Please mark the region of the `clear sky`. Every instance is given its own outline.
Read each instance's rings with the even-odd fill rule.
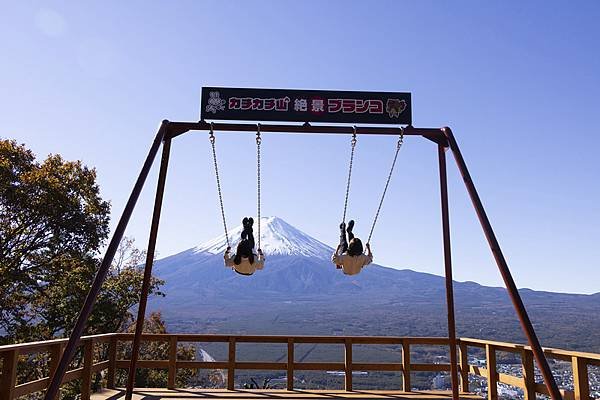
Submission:
[[[491,2],[393,1],[364,2],[318,1],[38,2],[4,2],[0,16],[0,135],[23,142],[41,157],[54,152],[97,168],[103,196],[112,202],[114,228],[161,119],[197,121],[201,86],[213,86],[402,91],[413,92],[413,120],[416,127],[452,126],[518,285],[543,290],[588,293],[600,292],[600,192],[599,177],[600,2],[502,1]],[[349,137],[265,135],[263,142],[263,215],[276,215],[334,247],[342,211]],[[378,264],[443,274],[436,146],[432,142],[412,137],[406,140],[372,244]],[[174,140],[158,244],[159,257],[181,251],[222,233],[206,133],[190,133]],[[453,161],[449,166],[452,232],[455,279],[501,286],[501,280]],[[359,138],[349,215],[357,220],[356,234],[366,236],[396,143],[394,137]],[[244,215],[255,213],[254,136],[247,134],[218,135],[226,211],[231,227]],[[146,247],[156,176],[155,167],[126,233]]]

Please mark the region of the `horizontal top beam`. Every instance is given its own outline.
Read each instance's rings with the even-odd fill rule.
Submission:
[[[23,355],[27,351],[31,350],[40,351],[44,351],[51,346],[61,344],[67,344],[69,338],[62,338],[60,339],[54,339],[42,341],[20,343],[4,345],[0,346],[0,358],[3,352],[6,352],[16,350],[20,351]],[[116,337],[117,333],[109,333],[105,334],[101,334],[85,336],[81,337],[79,342],[84,343],[90,340],[99,343],[109,341],[112,337]]]
[[[527,345],[495,341],[470,338],[459,338],[459,342],[469,346],[483,348],[487,345],[492,346],[498,350],[513,353],[518,353],[524,350],[531,351],[531,347]],[[586,352],[566,350],[547,347],[544,347],[543,350],[546,355],[551,357],[551,358],[569,361],[572,357],[576,357],[588,359],[588,360],[600,362],[600,354]]]
[[[168,341],[174,337],[181,342],[227,342],[232,338],[239,342],[258,343],[287,343],[290,339],[296,343],[343,343],[348,339],[354,344],[397,344],[404,343],[412,345],[446,345],[450,342],[448,337],[409,337],[387,336],[322,336],[300,335],[241,335],[219,334],[193,334],[189,333],[169,334],[149,334],[143,333],[142,338],[148,341]],[[23,354],[29,352],[46,351],[51,345],[66,344],[69,339],[56,339],[52,340],[4,345],[0,346],[0,358],[2,353],[16,350]],[[514,352],[519,352],[524,350],[531,351],[530,347],[526,345],[470,338],[458,338],[457,342],[467,346],[480,347],[490,345],[501,351]],[[589,363],[595,365],[600,365],[600,354],[552,348],[542,348],[547,355],[554,359],[569,360],[573,357],[584,359]],[[81,337],[80,344],[91,340],[96,343],[108,342],[113,338],[119,340],[132,340],[134,333],[108,333]]]
[[[386,135],[399,136],[402,128],[398,127],[348,126],[332,125],[311,125],[306,123],[301,125],[287,124],[260,124],[260,129],[261,133],[317,134],[351,134],[355,132],[358,135]],[[167,124],[167,137],[173,138],[189,131],[209,131],[211,128],[211,124],[205,121],[193,122],[175,122],[165,121]],[[404,128],[404,135],[422,136],[436,143],[447,146],[446,137],[441,128],[417,128],[410,126]],[[257,132],[258,123],[234,123],[214,122],[213,127],[214,131],[223,132]]]

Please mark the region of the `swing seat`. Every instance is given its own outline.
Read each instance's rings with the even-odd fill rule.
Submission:
[[[404,128],[400,127],[400,135],[397,142],[393,160],[387,178],[375,215],[366,243],[367,247],[371,241],[374,229],[378,220],[379,215],[382,208],[389,184],[391,180],[397,160],[399,152],[403,144],[404,138]],[[354,129],[351,141],[351,148],[345,197],[344,202],[342,221],[340,228],[342,228],[342,235],[344,235],[343,228],[345,225],[346,215],[348,204],[354,157],[357,140],[356,126]],[[342,267],[336,264],[337,269],[341,269]]]
[[[211,145],[213,160],[218,196],[225,237],[229,251],[230,247],[229,236],[226,223],[221,184],[217,159],[214,131],[213,126],[213,122],[210,123],[209,140]],[[260,124],[257,124],[256,142],[257,158],[257,205],[258,247],[260,251],[261,237],[261,158],[261,141]],[[234,271],[238,274],[246,276],[253,275],[254,272],[250,273],[241,272],[234,268]],[[246,223],[246,219],[244,219],[243,224],[245,227]]]

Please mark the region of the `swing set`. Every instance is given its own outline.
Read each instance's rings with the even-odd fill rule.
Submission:
[[[148,246],[127,383],[126,400],[131,400],[133,391],[150,282],[172,140],[185,133],[193,131],[208,131],[211,146],[222,221],[228,246],[229,242],[217,157],[214,132],[256,132],[257,160],[257,190],[258,244],[260,249],[261,184],[261,151],[262,133],[313,134],[351,134],[351,148],[342,221],[346,216],[357,136],[388,135],[399,136],[391,166],[366,243],[371,240],[395,166],[405,136],[421,136],[435,143],[437,148],[440,185],[443,247],[445,274],[451,386],[453,400],[459,400],[457,354],[455,325],[446,164],[446,150],[451,150],[522,327],[552,400],[562,399],[561,395],[527,312],[455,138],[450,128],[416,128],[412,126],[411,94],[394,92],[370,92],[203,87],[201,97],[201,120],[197,122],[172,122],[164,120],[160,126],[108,246],[103,259],[45,395],[45,400],[54,400],[69,364],[72,359],[99,291],[106,276],[157,153],[162,144],[162,153]],[[242,121],[277,121],[286,123],[270,124],[250,123]],[[214,122],[234,120],[243,122]],[[368,124],[363,126],[347,124]]]
[[[231,248],[225,214],[224,205],[219,167],[217,159],[216,142],[216,138],[214,134],[214,123],[210,122],[209,138],[213,163],[220,210],[227,248]],[[261,123],[256,124],[257,193],[257,236],[258,252],[262,251],[261,248],[261,145],[262,141],[261,132]],[[369,233],[366,244],[369,245],[382,208],[383,204],[395,167],[399,153],[404,141],[404,127],[400,127],[400,132],[391,166],[378,205]],[[356,126],[353,126],[353,131],[350,143],[351,146],[344,202],[342,218],[342,222],[345,226],[351,182],[355,151],[357,140]]]

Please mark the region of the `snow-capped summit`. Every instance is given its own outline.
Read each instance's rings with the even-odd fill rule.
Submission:
[[[266,256],[277,255],[293,255],[329,259],[333,251],[332,248],[300,231],[280,218],[274,217],[261,217],[261,246]],[[227,246],[225,237],[225,233],[213,239],[200,245],[193,249],[194,253],[199,253],[206,252],[212,254],[219,254],[224,252]],[[239,240],[243,227],[240,225],[228,231],[230,242],[234,248]],[[258,230],[257,221],[254,222],[254,232],[256,244],[258,247]]]

